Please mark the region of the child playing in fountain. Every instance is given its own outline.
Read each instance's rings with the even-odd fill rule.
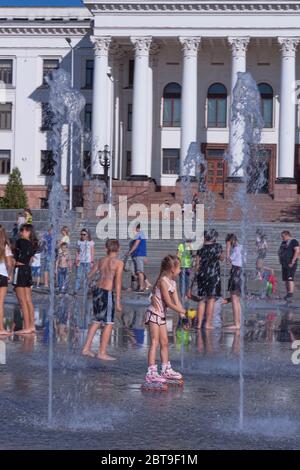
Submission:
[[[230,293],[232,303],[233,319],[234,324],[226,327],[229,330],[239,330],[241,326],[241,310],[240,297],[243,292],[243,296],[246,292],[245,277],[243,271],[243,266],[245,259],[245,254],[243,251],[243,247],[238,241],[237,236],[233,233],[229,233],[226,238],[226,259],[228,263],[231,263],[231,269],[228,284],[228,290]]]
[[[114,288],[116,292],[116,311],[121,312],[122,308],[120,303],[121,299],[122,276],[124,265],[122,261],[117,258],[120,250],[120,245],[118,240],[111,239],[106,241],[106,247],[107,255],[98,261],[88,275],[89,282],[98,272],[99,278],[97,282],[97,286],[92,289],[93,297],[93,308],[94,320],[89,330],[87,339],[82,352],[83,356],[96,357],[91,350],[92,341],[99,327],[104,324],[104,328],[102,334],[98,352],[96,358],[104,360],[115,360],[115,358],[108,355],[106,351],[111,335],[114,322],[115,309],[114,292]]]
[[[170,308],[179,314],[181,318],[185,318],[186,311],[181,304],[178,296],[175,279],[179,276],[181,268],[179,258],[175,256],[169,255],[162,260],[160,273],[153,289],[151,304],[146,313],[146,323],[149,327],[151,341],[148,354],[148,370],[146,376],[146,383],[156,383],[161,384],[165,383],[169,380],[182,380],[182,375],[173,370],[169,361],[168,348],[168,334],[166,320],[167,309]],[[161,376],[158,372],[156,361],[156,354],[159,344],[162,364]]]

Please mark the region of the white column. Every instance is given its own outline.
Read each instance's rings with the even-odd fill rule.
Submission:
[[[107,124],[108,112],[108,81],[109,79],[107,75],[108,71],[108,54],[111,38],[109,37],[92,37],[91,40],[94,44],[95,55],[94,60],[94,71],[93,94],[92,130],[92,175],[98,175],[103,174],[103,169],[99,163],[98,152],[103,149],[105,145],[110,145],[110,141],[108,141],[108,128]]]
[[[153,105],[154,107],[153,98],[153,93],[154,95],[153,86],[153,80],[154,68],[157,64],[157,59],[156,55],[159,49],[159,46],[153,43],[150,50],[150,56],[148,78],[148,121],[147,144],[147,175],[152,178],[152,162],[153,140]]]
[[[132,163],[131,172],[132,176],[147,177],[149,171],[147,143],[149,107],[148,86],[149,78],[149,54],[152,38],[150,37],[131,37],[131,41],[134,45],[135,49],[134,81],[133,90],[133,109],[132,132]]]
[[[283,38],[279,37],[278,41],[281,47],[281,83],[280,106],[279,139],[279,154],[278,177],[281,178],[294,178],[295,137],[296,114],[295,77],[295,58],[297,46],[299,42],[299,38]]]
[[[190,144],[197,141],[197,103],[198,99],[197,94],[197,88],[198,76],[197,72],[198,66],[198,50],[201,39],[200,37],[180,37],[179,40],[182,46],[183,56],[182,85],[181,108],[181,145],[180,160],[181,172],[183,175],[183,166]]]
[[[181,174],[183,174],[183,166],[190,144],[197,141],[197,73],[198,49],[201,39],[200,37],[180,37],[179,40],[183,47],[183,65],[182,88],[181,113]]]
[[[237,123],[230,121],[229,134],[229,147],[232,160],[229,170],[230,176],[243,177],[243,171],[240,167],[242,162],[243,148],[243,143],[242,139],[243,131],[243,126],[241,122]],[[231,47],[232,55],[231,87],[231,107],[233,100],[233,92],[237,79],[238,72],[246,72],[246,53],[250,38],[248,37],[229,37],[228,41]]]

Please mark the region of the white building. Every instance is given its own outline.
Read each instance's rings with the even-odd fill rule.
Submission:
[[[231,174],[222,157],[233,132],[229,125],[231,93],[239,71],[249,71],[257,82],[261,91],[265,125],[262,138],[264,152],[262,158],[268,161],[266,173],[269,182],[264,190],[278,199],[288,192],[289,198],[297,200],[297,183],[300,188],[300,121],[295,99],[296,89],[295,80],[300,79],[300,59],[296,48],[300,39],[300,1],[232,0],[201,1],[177,0],[121,1],[85,0],[85,8],[0,8],[0,189],[6,183],[10,169],[18,167],[29,192],[31,207],[38,207],[46,196],[47,178],[44,174],[49,172],[49,124],[46,111],[49,91],[42,78],[53,68],[59,66],[71,71],[71,50],[66,38],[70,38],[75,57],[74,70],[75,85],[86,98],[85,127],[92,135],[93,146],[89,138],[76,147],[77,154],[95,175],[103,172],[96,155],[106,144],[110,146],[113,159],[112,173],[115,179],[124,180],[130,176],[139,179],[153,178],[159,187],[174,188],[180,169],[180,159],[184,158],[189,144],[198,141],[208,161],[208,186],[218,193],[225,193],[226,178]],[[62,155],[62,183],[68,185],[68,150]],[[74,177],[76,186],[83,184],[78,170]],[[233,142],[232,153],[236,156]],[[89,165],[90,151],[93,155]]]

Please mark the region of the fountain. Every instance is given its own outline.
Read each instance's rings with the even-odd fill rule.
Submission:
[[[49,372],[48,415],[48,425],[51,426],[53,422],[53,344],[54,338],[53,333],[53,329],[55,306],[55,270],[56,248],[61,225],[69,217],[73,215],[68,212],[68,202],[67,195],[61,182],[61,158],[64,148],[69,145],[74,146],[79,140],[82,134],[82,127],[80,118],[80,114],[84,107],[85,101],[82,95],[71,87],[71,79],[68,73],[62,69],[52,71],[52,77],[47,77],[47,82],[50,89],[49,103],[53,116],[53,126],[50,139],[50,146],[53,152],[54,166],[54,172],[51,183],[51,191],[49,197],[50,226],[52,227],[52,239],[50,269],[50,293],[49,298],[50,302],[48,315],[49,323],[49,359],[48,368]],[[68,138],[64,140],[63,135],[63,126],[67,124],[72,128],[72,140]]]
[[[230,162],[233,169],[232,176],[239,175],[239,182],[238,187],[234,195],[235,205],[240,207],[241,211],[241,242],[243,249],[242,255],[245,261],[250,241],[247,236],[250,224],[249,216],[252,212],[253,208],[249,196],[249,191],[257,194],[265,183],[264,172],[260,171],[256,163],[255,159],[258,153],[261,138],[261,134],[264,124],[261,114],[260,99],[260,94],[256,83],[250,74],[239,72],[237,77],[237,81],[233,91],[232,112],[231,121],[235,123],[234,128],[238,130],[233,137],[234,143],[238,145],[242,153],[242,158],[240,163],[236,165],[232,158]],[[240,407],[239,420],[240,430],[244,427],[244,335],[245,311],[245,299],[246,293],[245,276],[242,277],[241,312],[241,342],[239,368],[240,396]],[[247,266],[246,261],[243,268],[245,273]]]

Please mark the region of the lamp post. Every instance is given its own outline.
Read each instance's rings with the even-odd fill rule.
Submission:
[[[111,165],[111,153],[108,145],[104,145],[104,150],[99,151],[98,153],[100,165],[104,168],[104,179],[106,187],[107,192],[108,192],[109,184],[109,169]],[[107,193],[105,196],[105,202],[107,202]]]
[[[72,210],[73,208],[73,124],[71,121],[70,126],[70,144],[69,148],[70,154],[70,162],[69,187],[69,209]],[[72,43],[71,38],[67,37],[68,38],[64,38],[69,45],[71,49],[71,87],[74,88],[74,53],[75,47],[72,46]]]

